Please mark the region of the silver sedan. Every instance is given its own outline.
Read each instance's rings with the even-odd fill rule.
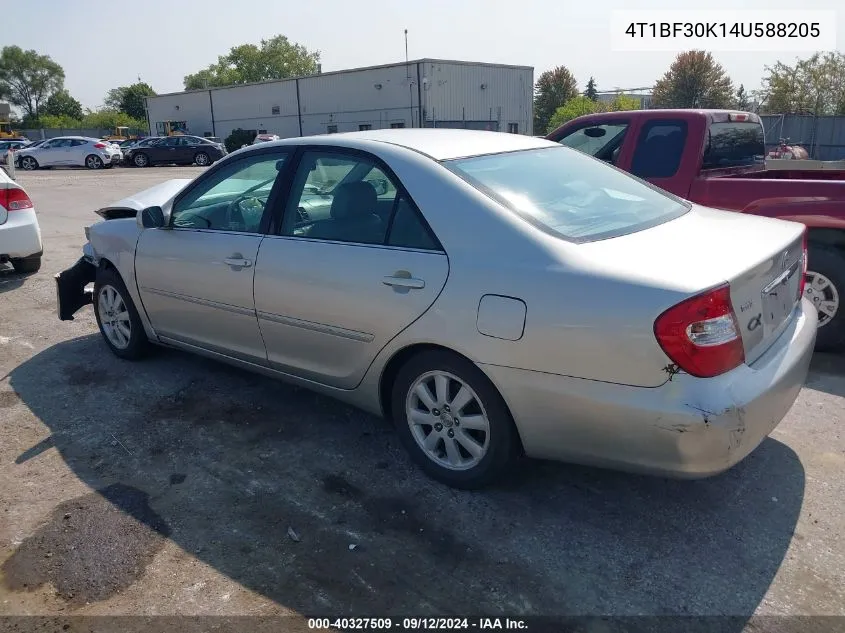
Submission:
[[[815,338],[817,313],[802,296],[806,257],[801,224],[702,208],[671,195],[577,151],[538,138],[488,132],[407,129],[277,140],[236,151],[194,180],[168,181],[97,212],[107,220],[91,226],[82,259],[56,277],[61,320],[91,301],[106,345],[120,358],[139,359],[153,343],[184,349],[299,384],[391,419],[410,454],[431,477],[456,487],[480,487],[505,471],[520,454],[681,477],[704,477],[727,470],[755,449],[789,411],[806,377]],[[82,289],[94,280],[93,295]]]

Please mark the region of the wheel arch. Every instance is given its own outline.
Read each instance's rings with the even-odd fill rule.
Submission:
[[[490,383],[502,399],[514,428],[520,454],[525,453],[518,425],[515,420],[510,406],[504,394],[500,388],[480,366],[467,356],[448,347],[432,343],[414,343],[397,350],[386,363],[379,379],[379,404],[382,416],[393,424],[391,409],[391,396],[394,383],[402,366],[414,356],[427,351],[438,351],[450,353],[472,364]]]

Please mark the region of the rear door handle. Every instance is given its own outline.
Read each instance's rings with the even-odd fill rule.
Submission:
[[[388,286],[411,289],[421,289],[425,287],[425,283],[424,280],[415,278],[408,276],[395,275],[391,276],[385,276],[383,279],[383,283]]]
[[[224,259],[223,262],[228,265],[234,267],[247,268],[252,266],[252,261],[238,256],[237,255],[232,257]]]

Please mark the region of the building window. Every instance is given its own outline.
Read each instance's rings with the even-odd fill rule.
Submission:
[[[327,133],[330,134],[337,133],[338,129],[337,125],[328,125],[327,128]]]
[[[508,132],[513,134],[517,134],[519,133],[518,128],[518,123],[509,123],[508,126]]]
[[[404,128],[405,126],[405,122],[403,121],[401,122],[395,122],[390,124],[390,127],[395,129],[398,128]]]
[[[271,114],[274,115],[280,115],[280,106],[276,105],[275,105],[271,107]]]
[[[363,131],[370,130],[372,129],[372,125],[370,124],[359,124],[359,131]]]

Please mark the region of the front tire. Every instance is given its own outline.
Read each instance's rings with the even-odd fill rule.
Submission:
[[[845,255],[842,250],[827,246],[810,244],[808,251],[808,270],[804,296],[811,301],[818,310],[819,324],[815,349],[824,353],[845,350],[845,307],[842,302],[845,297]]]
[[[391,412],[402,442],[416,463],[433,479],[455,488],[476,489],[489,485],[504,473],[516,455],[519,444],[514,423],[503,399],[489,379],[471,362],[453,353],[439,350],[423,352],[409,359],[399,371],[392,387]]]
[[[128,360],[137,360],[145,355],[150,345],[137,310],[119,274],[113,268],[98,270],[94,288],[94,310],[98,326],[105,342],[116,356]]]
[[[204,152],[198,152],[195,157],[194,162],[199,166],[208,166],[211,162],[208,154]]]
[[[31,171],[36,170],[40,167],[36,159],[30,156],[25,156],[20,159],[20,167],[27,171]]]
[[[149,159],[147,155],[143,153],[139,153],[134,155],[133,160],[133,164],[137,167],[147,167],[149,164]]]
[[[28,274],[38,272],[41,267],[42,258],[39,254],[39,256],[12,259],[11,263],[15,271],[20,274]]]
[[[87,156],[85,160],[85,166],[89,169],[95,170],[97,169],[101,169],[104,167],[104,163],[102,159],[98,156],[92,154]]]

